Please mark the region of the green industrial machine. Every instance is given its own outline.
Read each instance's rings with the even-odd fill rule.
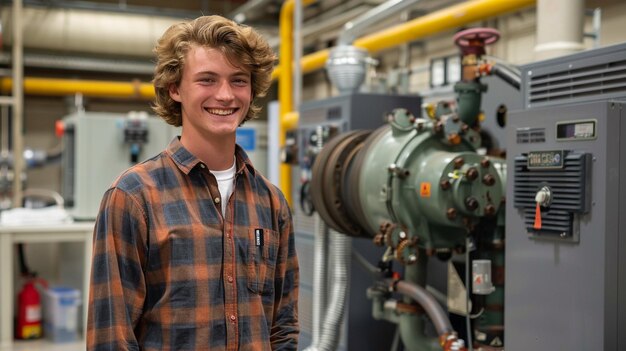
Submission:
[[[392,244],[397,250],[396,257],[402,262],[415,263],[418,248],[434,253],[451,252],[460,247],[464,247],[466,234],[485,216],[495,216],[504,200],[504,160],[478,155],[476,150],[480,144],[480,135],[453,115],[439,116],[432,120],[416,119],[404,109],[399,109],[388,115],[389,124],[373,132],[356,131],[343,134],[331,140],[319,155],[313,169],[312,187],[322,191],[312,191],[315,207],[333,228],[348,235],[362,237],[373,237],[378,244]]]
[[[492,247],[503,240],[506,165],[503,159],[486,155],[482,150],[479,121],[481,95],[487,87],[478,80],[485,68],[481,60],[485,45],[497,40],[497,31],[481,29],[462,32],[457,35],[456,42],[463,51],[463,80],[455,85],[456,102],[441,102],[435,105],[425,105],[423,117],[418,119],[405,109],[395,109],[385,116],[387,124],[374,131],[353,131],[336,136],[327,143],[317,157],[312,169],[311,196],[315,209],[331,228],[348,236],[372,238],[375,245],[387,247],[380,263],[399,262],[403,267],[401,271],[389,272],[389,279],[367,291],[373,302],[373,316],[378,319],[385,319],[398,324],[402,340],[406,350],[464,350],[465,346],[452,327],[447,314],[426,290],[426,270],[428,259],[434,255],[443,260],[468,251],[468,241],[477,245],[487,242]],[[473,292],[487,296],[492,290],[489,271],[485,276],[473,277]],[[434,324],[438,337],[427,337],[424,333],[424,311]],[[474,254],[474,258],[502,261],[502,257],[486,251],[482,254]],[[399,292],[404,297],[397,301],[392,298],[391,291]],[[502,324],[501,314],[494,318]]]

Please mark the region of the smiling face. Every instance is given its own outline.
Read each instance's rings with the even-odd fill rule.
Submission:
[[[169,89],[170,97],[181,104],[183,126],[181,140],[184,145],[202,145],[206,143],[220,143],[226,141],[234,143],[236,129],[246,116],[252,100],[251,74],[243,69],[232,65],[224,54],[218,49],[192,45],[186,55],[181,81],[178,85],[172,84]]]

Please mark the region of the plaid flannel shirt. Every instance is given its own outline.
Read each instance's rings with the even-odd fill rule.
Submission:
[[[227,205],[226,216],[221,215],[220,197],[216,180],[203,163],[183,147],[176,137],[165,150],[157,156],[133,167],[121,175],[105,193],[95,227],[88,317],[87,350],[296,350],[299,330],[297,315],[297,300],[299,276],[290,209],[281,192],[254,169],[244,151],[237,145],[234,191]]]

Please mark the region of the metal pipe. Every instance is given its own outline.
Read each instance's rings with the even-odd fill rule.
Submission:
[[[41,7],[47,9],[72,9],[96,12],[116,13],[140,15],[152,18],[156,16],[177,18],[184,19],[194,18],[202,15],[201,9],[195,10],[184,10],[180,9],[151,6],[139,6],[124,4],[119,4],[91,1],[75,1],[57,0],[53,1],[43,0],[26,0],[22,2],[29,7]],[[9,1],[1,1],[5,3]]]
[[[343,30],[338,39],[337,46],[342,45],[351,45],[360,33],[362,32],[386,17],[392,14],[406,10],[421,0],[390,0],[368,11],[356,19],[345,24]]]
[[[286,0],[281,8],[279,19],[280,22],[279,27],[280,45],[279,50],[279,61],[281,65],[281,73],[278,77],[279,122],[278,134],[279,140],[279,148],[284,148],[286,139],[286,129],[283,121],[288,113],[292,111],[292,98],[292,59],[293,61],[292,39],[294,0]],[[291,195],[291,167],[281,162],[279,169],[279,186],[283,193],[288,203],[292,204]]]
[[[302,21],[303,15],[302,0],[296,0],[294,15],[293,47],[294,62],[300,62],[302,57]],[[293,105],[294,103],[293,109],[298,112],[301,103],[302,87],[302,77],[300,65],[293,65]]]
[[[414,301],[421,305],[435,325],[438,335],[446,335],[452,332],[444,332],[448,327],[440,327],[446,323],[440,321],[447,319],[447,314],[443,311],[443,317],[440,313],[436,318],[436,310],[442,308],[434,297],[428,293],[424,287],[426,285],[428,257],[423,250],[417,253],[417,263],[405,266],[403,284],[397,285],[392,285],[390,287],[403,294],[403,302],[409,304]],[[426,320],[419,314],[399,314],[399,327],[402,340],[407,351],[428,350],[440,350],[441,347],[437,338],[429,337],[423,332]],[[391,284],[394,280],[388,280],[387,283]],[[421,304],[428,304],[428,308]]]
[[[25,94],[40,95],[47,95],[60,96],[73,95],[80,93],[86,96],[111,97],[135,98],[144,99],[153,99],[155,95],[152,83],[143,83],[139,81],[125,82],[85,80],[42,78],[31,77],[23,79],[23,90]],[[2,78],[0,81],[0,91],[7,91],[14,87],[12,82],[16,79]]]
[[[292,44],[293,24],[294,0],[286,0],[281,8],[279,29],[280,43],[279,57],[282,67],[278,82],[279,112],[280,117],[279,134],[279,146],[284,148],[286,127],[283,121],[287,118],[289,114],[293,114],[292,77],[293,73],[292,69],[293,61],[293,48]],[[284,164],[280,164],[279,181],[280,188],[283,192],[287,202],[291,204],[291,166]],[[314,2],[314,0],[302,0],[303,6],[306,6]]]
[[[371,52],[376,52],[438,33],[447,30],[451,30],[473,22],[500,15],[533,5],[537,0],[472,0],[440,10],[379,32],[355,40],[354,45],[366,49]],[[309,73],[324,67],[330,50],[324,49],[308,55],[304,56],[301,62],[303,73]],[[281,66],[276,67],[280,70]]]
[[[537,9],[536,44],[534,50],[536,60],[542,60],[562,56],[580,51],[585,48],[583,41],[585,4],[585,0],[537,0]]]
[[[432,321],[439,335],[452,333],[454,331],[448,318],[447,314],[432,295],[425,289],[418,285],[404,281],[398,281],[395,285],[396,291],[418,302],[424,309]],[[390,284],[393,286],[394,282],[390,280]]]
[[[81,57],[57,54],[53,55],[49,54],[41,54],[25,53],[23,60],[25,68],[34,67],[48,69],[57,69],[77,71],[82,71],[82,70],[113,73],[126,73],[136,75],[152,75],[154,71],[154,64],[149,62],[144,62],[135,60],[86,57]],[[11,57],[10,53],[4,53],[0,52],[0,64],[8,66],[11,62]]]
[[[371,52],[376,52],[393,47],[403,43],[411,41],[444,31],[454,29],[467,24],[484,19],[523,8],[534,4],[536,0],[509,0],[505,1],[497,0],[473,0],[436,11],[403,24],[395,26],[379,32],[355,40],[354,45],[359,47],[363,47]]]
[[[134,57],[149,64],[153,55],[152,50],[156,42],[166,29],[173,24],[181,20],[173,17],[152,17],[137,15],[61,9],[26,7],[22,10],[23,38],[23,47],[41,51],[73,53],[79,52],[94,55],[100,54],[104,56],[116,55],[122,57]],[[12,21],[13,17],[9,12],[10,8],[0,8],[0,13],[3,17],[8,16]],[[11,45],[8,39],[6,44]]]
[[[14,172],[13,187],[13,207],[21,207],[22,201],[22,179],[21,174],[24,169],[23,148],[23,45],[22,0],[14,0],[12,9],[13,21],[13,33],[12,50],[13,54],[12,69],[13,76],[12,95],[13,99],[12,103],[13,129],[13,144],[12,151],[14,155],[14,164],[13,168]]]
[[[514,72],[501,65],[496,64],[492,66],[491,71],[493,75],[497,76],[514,88],[520,91],[521,83],[521,77]]]
[[[251,0],[246,2],[238,7],[230,13],[227,17],[230,18],[239,23],[242,23],[249,19],[249,14],[259,11],[261,7],[266,5],[270,2],[267,0]]]

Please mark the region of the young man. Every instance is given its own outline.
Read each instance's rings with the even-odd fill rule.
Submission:
[[[254,99],[263,96],[270,85],[274,56],[266,41],[252,29],[218,16],[206,16],[170,27],[160,39],[155,49],[157,60],[154,82],[157,97],[154,110],[171,125],[182,126],[182,133],[159,155],[133,167],[121,175],[105,193],[95,227],[87,338],[87,349],[95,350],[296,350],[298,337],[297,300],[299,276],[290,210],[281,192],[254,169],[244,151],[235,144],[235,129],[259,111]]]

